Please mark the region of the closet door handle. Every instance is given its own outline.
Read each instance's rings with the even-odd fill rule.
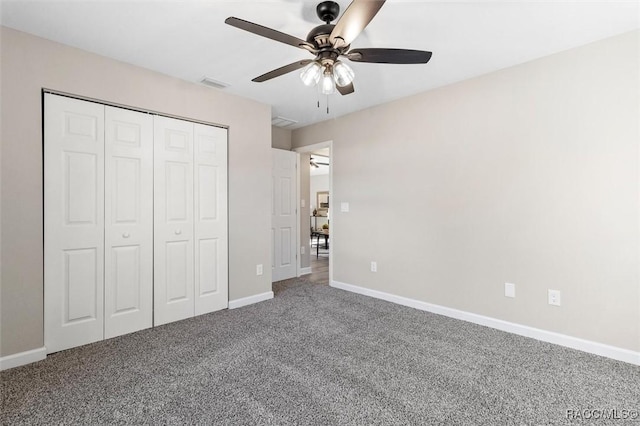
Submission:
[[[178,229],[179,230],[175,230],[175,234],[177,235],[181,235],[182,231]]]
[[[124,238],[129,238],[130,236],[130,234],[128,233],[123,233],[122,236]]]

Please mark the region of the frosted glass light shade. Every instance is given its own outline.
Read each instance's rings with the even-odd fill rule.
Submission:
[[[300,75],[302,82],[307,86],[313,86],[319,82],[322,71],[322,67],[319,63],[314,61],[307,65],[303,70]]]
[[[321,87],[321,92],[326,95],[333,94],[335,90],[335,84],[333,76],[330,72],[326,72],[323,76],[322,78]]]
[[[353,81],[355,74],[353,70],[347,65],[340,61],[337,61],[333,68],[333,73],[335,80],[335,82],[338,86],[343,87],[349,85]]]

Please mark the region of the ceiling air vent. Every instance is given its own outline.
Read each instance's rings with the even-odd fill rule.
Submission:
[[[279,116],[272,118],[272,125],[278,127],[282,127],[284,128],[297,124],[298,122],[294,120]]]
[[[225,83],[212,79],[208,77],[205,77],[199,82],[207,86],[219,89],[223,89],[230,86],[228,85],[230,84]]]

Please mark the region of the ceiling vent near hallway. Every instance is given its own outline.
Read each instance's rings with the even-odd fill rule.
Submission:
[[[199,82],[207,86],[219,89],[223,89],[230,86],[229,85],[229,84],[222,82],[218,81],[208,77],[205,77]]]
[[[283,117],[279,116],[272,118],[272,125],[278,127],[282,127],[284,128],[289,127],[298,123],[297,121]]]

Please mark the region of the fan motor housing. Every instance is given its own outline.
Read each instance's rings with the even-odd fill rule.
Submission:
[[[340,9],[339,4],[333,1],[325,1],[318,4],[316,8],[316,12],[318,17],[324,22],[329,23],[336,19],[339,13]]]
[[[319,48],[330,46],[329,37],[332,32],[335,25],[331,24],[324,24],[316,27],[311,30],[307,36],[306,40],[310,43],[315,44]]]

